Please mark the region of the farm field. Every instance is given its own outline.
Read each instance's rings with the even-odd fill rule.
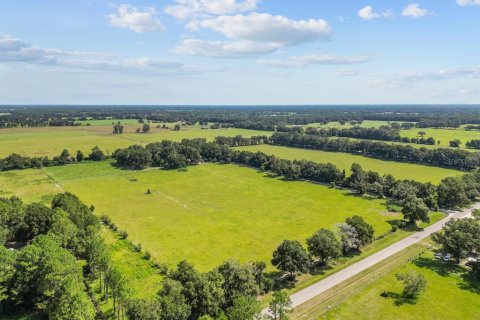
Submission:
[[[480,309],[480,300],[478,296],[480,282],[469,277],[466,268],[454,264],[435,260],[433,252],[428,250],[410,260],[408,256],[403,262],[400,258],[397,264],[394,260],[393,268],[381,277],[372,277],[368,279],[358,279],[353,285],[361,285],[360,290],[356,291],[354,295],[344,302],[321,316],[302,317],[302,319],[393,319],[401,320],[412,319],[440,320],[447,319],[479,319]],[[401,286],[395,278],[395,274],[404,272],[408,270],[412,270],[423,274],[427,282],[426,290],[419,298],[416,304],[405,303],[401,304],[396,303],[395,295],[401,292]],[[374,267],[373,274],[382,269],[388,262],[384,262]],[[393,297],[384,298],[379,295],[383,291],[393,292]],[[406,249],[404,253],[410,251],[415,253],[416,245]],[[349,288],[352,292],[356,288]]]
[[[50,203],[53,198],[53,195],[63,191],[60,186],[56,185],[52,181],[42,170],[34,169],[25,169],[23,170],[17,170],[2,172],[0,172],[0,197],[5,197],[16,196],[21,198],[25,202],[39,202]]]
[[[311,150],[270,145],[258,145],[252,146],[238,147],[237,149],[250,151],[254,152],[259,151],[269,154],[273,154],[281,158],[292,160],[299,160],[303,159],[321,163],[333,163],[341,170],[345,169],[348,173],[353,163],[358,163],[366,170],[370,170],[375,171],[381,174],[391,174],[398,179],[411,179],[423,182],[431,182],[436,184],[446,177],[450,176],[461,175],[463,172],[455,170],[414,164],[380,160],[346,153],[328,152],[317,150]]]
[[[151,133],[143,134],[135,132],[137,128],[141,128],[140,124],[136,125],[125,125],[124,133],[117,135],[112,134],[112,127],[104,125],[90,126],[59,127],[20,128],[4,129],[0,129],[0,157],[4,157],[13,153],[17,153],[26,156],[47,156],[51,157],[59,155],[63,149],[68,149],[73,156],[78,149],[88,154],[92,147],[98,146],[105,152],[113,153],[117,148],[123,148],[135,144],[145,145],[152,142],[158,142],[165,139],[169,140],[180,141],[186,138],[196,138],[201,137],[211,140],[220,135],[229,136],[244,135],[242,136],[265,135],[269,135],[270,132],[241,129],[221,129],[217,130],[203,129],[199,126],[185,126],[179,131],[172,131],[173,126],[168,129],[157,128],[152,124]]]
[[[191,261],[201,270],[207,270],[228,259],[237,259],[241,261],[260,260],[268,262],[274,249],[284,239],[304,240],[320,227],[333,227],[337,223],[343,222],[346,217],[356,214],[364,216],[375,228],[377,235],[384,233],[391,228],[387,221],[399,216],[383,214],[385,207],[383,201],[375,199],[371,200],[348,195],[348,191],[341,191],[305,182],[286,182],[276,178],[265,177],[265,173],[233,165],[206,164],[189,168],[188,172],[166,171],[154,169],[133,172],[116,169],[108,161],[43,169],[64,188],[76,194],[86,203],[95,205],[97,214],[108,214],[120,229],[128,231],[129,239],[135,243],[141,243],[144,250],[149,251],[156,260],[173,265],[184,259]],[[148,187],[153,192],[149,195],[145,193]]]
[[[419,137],[418,132],[422,131],[426,133],[425,137],[433,137],[436,141],[440,141],[440,146],[444,147],[449,146],[449,142],[455,139],[459,139],[462,143],[460,147],[465,148],[465,143],[473,139],[480,139],[480,131],[470,130],[472,131],[465,130],[463,126],[457,129],[445,129],[423,128],[414,128],[410,130],[401,130],[401,136],[412,138],[413,137]]]
[[[420,137],[418,133],[422,131],[426,133],[425,138],[432,137],[437,141],[440,141],[439,147],[450,147],[449,142],[455,139],[459,139],[462,143],[461,148],[466,148],[465,143],[473,139],[480,139],[480,131],[470,130],[465,130],[466,125],[462,125],[459,129],[447,129],[425,128],[414,128],[407,130],[401,130],[400,135],[403,137],[414,138],[418,138]],[[306,125],[303,127],[336,128],[352,128],[353,126],[348,122],[343,125],[337,122],[331,122],[325,125],[320,123],[314,123]],[[390,123],[386,121],[372,121],[366,120],[359,126],[366,128],[377,128],[383,125],[387,125]],[[421,147],[434,148],[435,146],[412,144],[408,144],[417,147]]]

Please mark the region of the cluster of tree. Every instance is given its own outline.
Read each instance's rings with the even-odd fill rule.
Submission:
[[[474,149],[480,149],[480,140],[476,139],[473,139],[469,141],[465,144],[467,148]]]
[[[389,141],[400,141],[400,130],[396,128],[389,126],[382,126],[378,128],[370,128],[356,127],[340,129],[335,127],[331,128],[318,128],[308,127],[304,132],[309,135],[314,135],[322,137],[344,137],[360,139],[378,140]]]
[[[50,159],[47,157],[25,157],[15,153],[8,156],[0,160],[0,171],[17,170],[32,168],[38,168],[54,166],[62,166],[70,163],[81,162],[85,160],[96,161],[101,161],[107,158],[103,151],[96,145],[86,157],[82,151],[78,150],[75,156],[70,155],[68,150],[64,149],[61,154]]]
[[[143,169],[150,166],[168,169],[174,169],[183,168],[189,165],[194,165],[200,162],[201,156],[198,148],[190,145],[185,141],[180,143],[169,141],[161,141],[163,142],[149,144],[145,147],[139,145],[135,145],[122,149],[117,149],[112,156],[116,161],[117,165],[129,169]]]
[[[313,135],[323,137],[337,137],[361,139],[374,140],[399,142],[431,145],[435,145],[436,141],[433,137],[425,138],[424,137],[416,138],[401,137],[400,132],[401,126],[397,123],[393,123],[388,126],[381,126],[378,128],[368,128],[356,127],[344,129],[332,128],[323,128],[325,129],[309,127],[304,130],[300,126],[298,130],[290,130],[290,132],[304,133],[308,135]]]
[[[66,193],[55,196],[50,207],[37,203],[25,205],[17,198],[0,198],[0,231],[2,243],[20,243],[26,246],[19,250],[9,250],[0,245],[0,314],[35,313],[38,318],[88,320],[96,318],[94,306],[86,292],[87,282],[98,280],[100,291],[106,301],[113,300],[113,312],[116,319],[124,318],[131,299],[131,289],[126,279],[110,259],[100,232],[100,221],[93,213],[94,207],[88,207],[73,194]]]
[[[462,121],[467,121],[467,122],[463,122],[459,119],[455,119],[444,117],[443,118],[435,119],[423,119],[417,122],[416,126],[420,128],[459,128],[462,123],[468,123],[468,122],[466,118]]]
[[[213,124],[210,127],[210,129],[223,129],[232,128],[233,126],[233,124],[227,123],[221,123],[217,122]],[[207,123],[208,125],[208,122]]]
[[[273,257],[271,263],[284,273],[288,273],[291,278],[295,278],[295,274],[300,273],[306,273],[312,264],[312,258],[317,259],[320,264],[327,265],[330,260],[359,251],[361,247],[373,241],[374,237],[374,229],[361,216],[354,216],[346,219],[345,223],[339,225],[336,233],[330,230],[323,228],[314,233],[311,237],[306,240],[307,246],[307,251],[298,240],[284,240],[273,253]]]
[[[469,152],[465,150],[457,150],[445,148],[430,149],[424,148],[417,148],[407,145],[390,144],[382,142],[377,142],[366,140],[333,139],[317,136],[293,133],[274,133],[270,140],[272,144],[285,146],[330,151],[345,152],[355,154],[360,154],[374,158],[404,162],[408,162],[452,168],[463,170],[470,170],[480,166],[480,154]]]
[[[57,195],[53,200],[50,208],[38,202],[26,205],[18,198],[0,198],[0,232],[1,236],[0,257],[0,312],[8,314],[20,312],[35,312],[39,317],[46,316],[50,319],[94,319],[95,313],[92,303],[85,291],[83,271],[77,259],[87,259],[92,253],[91,239],[99,239],[98,230],[98,221],[89,208],[79,201],[77,197],[67,193]],[[23,243],[24,247],[20,250],[8,250],[3,244],[12,242],[18,245]]]
[[[469,131],[474,130],[480,130],[480,125],[468,125],[464,127],[466,131],[467,130]]]
[[[119,122],[113,125],[113,134],[119,134],[123,133],[124,129],[124,126],[119,123],[121,122]]]
[[[457,263],[460,263],[461,259],[465,258],[469,252],[480,252],[480,219],[473,217],[475,218],[453,219],[446,223],[442,229],[442,230],[432,235],[432,239],[443,248],[444,251],[450,253]]]
[[[281,291],[273,292],[268,314],[261,315],[261,305],[257,298],[259,294],[266,293],[272,289],[273,281],[264,272],[266,265],[262,262],[253,262],[242,264],[236,261],[231,260],[225,262],[218,267],[206,273],[199,272],[188,261],[183,261],[178,264],[176,269],[168,272],[163,287],[159,292],[157,297],[153,299],[132,299],[128,301],[126,314],[129,319],[144,320],[253,320],[287,320],[287,313],[291,311],[291,300],[285,292]]]
[[[214,139],[214,143],[231,147],[246,146],[263,144],[268,142],[269,138],[266,136],[260,136],[244,137],[240,135],[233,137],[218,136]]]

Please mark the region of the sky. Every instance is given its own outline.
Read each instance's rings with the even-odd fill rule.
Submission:
[[[328,0],[160,0],[123,1],[108,0],[0,0],[0,104],[101,104],[218,105],[400,104],[480,104],[480,0],[416,0],[412,1]]]

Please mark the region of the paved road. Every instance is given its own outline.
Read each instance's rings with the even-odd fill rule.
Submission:
[[[335,273],[328,277],[292,295],[291,298],[293,307],[296,307],[304,303],[318,295],[365,270],[373,266],[379,262],[391,256],[431,235],[431,234],[440,230],[444,224],[453,218],[463,218],[471,216],[472,210],[480,208],[480,203],[477,203],[470,208],[463,211],[454,211],[448,212],[448,216],[442,220],[424,229],[424,230],[411,235],[380,251],[340,271]],[[266,309],[264,313],[268,312]]]

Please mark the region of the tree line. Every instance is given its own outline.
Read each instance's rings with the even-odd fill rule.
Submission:
[[[357,154],[383,160],[387,160],[422,164],[464,170],[469,170],[474,169],[480,165],[480,154],[466,151],[467,150],[457,150],[446,148],[426,149],[428,148],[418,148],[408,145],[401,145],[384,143],[365,140],[352,140],[340,138],[333,139],[317,136],[295,133],[274,133],[270,139],[270,143],[277,145],[301,148]]]
[[[38,169],[43,167],[60,166],[72,163],[76,163],[84,161],[101,161],[107,158],[107,155],[97,146],[91,149],[91,152],[86,156],[82,151],[78,150],[75,155],[71,155],[68,150],[64,149],[61,154],[50,159],[47,157],[27,157],[14,153],[0,160],[0,171],[17,170],[32,168]]]
[[[205,107],[193,106],[178,108],[167,106],[26,106],[19,107],[13,106],[6,106],[0,107],[0,128],[77,125],[78,120],[130,119],[147,120],[159,122],[212,123],[222,124],[222,126],[266,130],[273,131],[275,127],[283,127],[291,125],[306,125],[311,123],[347,122],[354,121],[373,120],[397,122],[416,122],[416,126],[420,128],[432,127],[437,128],[456,128],[462,124],[480,124],[480,113],[477,108],[464,106],[419,106],[405,106],[263,106],[252,107],[238,106],[234,109],[220,106]]]

